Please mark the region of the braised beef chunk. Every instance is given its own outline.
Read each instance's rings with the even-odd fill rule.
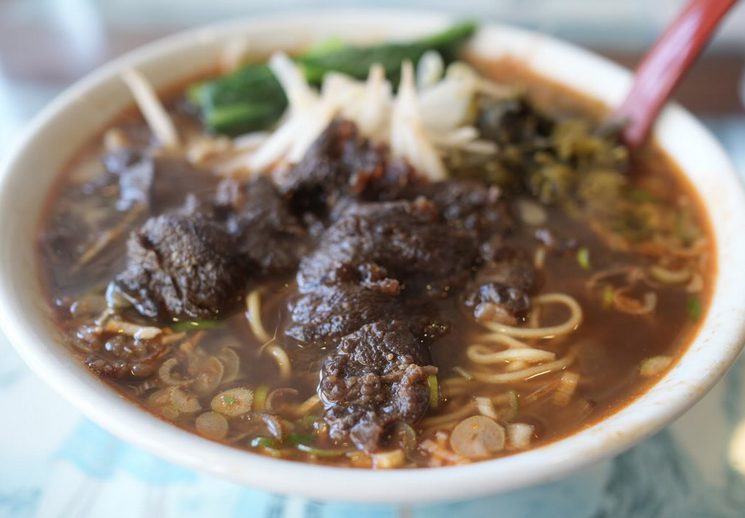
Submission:
[[[483,265],[476,276],[476,280],[485,278],[501,284],[519,289],[528,293],[533,293],[538,283],[536,273],[531,260],[524,252],[515,249],[508,246],[504,246],[500,254],[491,258],[491,260]]]
[[[323,342],[329,339],[341,337],[358,329],[367,323],[394,314],[398,306],[395,297],[350,283],[333,286],[324,286],[301,296],[290,305],[292,323],[286,331],[287,335],[300,341],[311,343]]]
[[[278,191],[270,179],[262,176],[248,183],[243,183],[233,180],[224,180],[218,187],[215,203],[218,214],[225,218],[228,230],[235,235],[241,255],[262,272],[273,274],[292,272],[297,266],[300,257],[307,253],[310,246],[310,238],[305,228],[290,211],[286,199]]]
[[[449,226],[441,221],[436,206],[427,200],[420,199],[413,201],[405,201],[355,204],[350,206],[324,234],[316,251],[302,260],[298,276],[298,282],[301,290],[307,291],[321,284],[331,285],[341,282],[367,282],[371,270],[378,272],[376,282],[381,282],[390,290],[397,283],[410,293],[421,292],[435,296],[447,296],[453,285],[467,278],[477,260],[478,248],[472,233]]]
[[[393,314],[404,320],[410,332],[421,342],[428,342],[447,332],[448,326],[439,316],[437,309],[420,300],[415,300],[417,294],[448,296],[453,285],[470,277],[477,257],[477,243],[471,232],[452,227],[442,222],[434,205],[425,199],[411,201],[350,204],[336,222],[323,234],[315,252],[302,259],[297,278],[301,295],[291,306],[291,324],[286,331],[287,335],[304,342],[324,342],[356,331],[366,324]]]
[[[510,325],[514,325],[526,316],[531,306],[530,295],[535,292],[537,285],[536,273],[530,260],[525,255],[507,247],[502,247],[500,251],[495,253],[494,257],[480,269],[465,297],[465,305],[473,310],[474,317],[478,320],[500,321]]]
[[[301,295],[289,304],[291,323],[285,331],[286,335],[301,342],[323,344],[353,332],[370,322],[395,315],[406,324],[415,337],[422,343],[429,343],[448,332],[449,324],[440,317],[437,309],[434,305],[415,301],[402,300],[393,294],[378,290],[373,290],[351,282],[329,286],[320,286],[309,292]]]
[[[159,213],[181,207],[189,194],[204,203],[213,195],[218,182],[217,177],[213,174],[195,169],[186,161],[168,157],[156,157],[131,149],[122,149],[108,153],[103,159],[108,172],[118,177],[119,187],[119,199],[116,206],[121,210],[127,210],[135,205],[140,204],[150,209],[152,213]]]
[[[385,147],[375,144],[359,135],[356,125],[349,121],[336,118],[314,143],[301,160],[286,176],[282,182],[283,191],[291,194],[294,206],[298,212],[310,211],[324,216],[344,197],[360,197],[368,199],[394,199],[403,188],[415,179],[413,170],[403,161],[390,158]]]
[[[480,182],[463,180],[459,181],[437,182],[408,187],[406,197],[412,199],[422,195],[432,201],[441,213],[443,219],[451,225],[476,232],[480,239],[485,239],[495,234],[500,235],[507,233],[513,228],[514,224],[506,205],[501,198],[501,190],[495,186],[487,186]]]
[[[234,239],[217,223],[201,215],[169,214],[151,218],[138,230],[131,234],[127,248],[127,267],[116,279],[116,284],[143,316],[164,319],[207,319],[218,318],[234,307],[242,292],[244,283],[243,268],[235,251]]]
[[[413,425],[424,416],[428,408],[429,396],[427,377],[437,371],[432,367],[428,349],[417,341],[402,321],[377,321],[364,326],[357,331],[342,338],[336,350],[324,361],[318,391],[325,406],[325,419],[329,425],[331,438],[338,440],[351,439],[357,448],[370,452],[379,448],[384,437],[386,429],[399,420]]]
[[[383,149],[378,149],[384,160],[383,167],[375,169],[375,174],[371,175],[366,189],[363,193],[364,200],[390,201],[403,198],[401,197],[407,187],[420,184],[425,182],[404,159],[390,156],[387,151]]]

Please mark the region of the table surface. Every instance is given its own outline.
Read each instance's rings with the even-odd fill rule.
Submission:
[[[259,516],[274,517],[420,517],[489,516],[499,509],[499,516],[570,517],[745,517],[745,358],[741,359],[703,400],[667,429],[623,454],[557,482],[479,500],[405,508],[313,502],[259,492],[170,464],[119,440],[86,419],[30,372],[0,333],[0,516],[123,517]],[[21,126],[56,93],[85,70],[50,66],[54,53],[44,52],[36,69],[13,67],[27,47],[8,44],[7,19],[0,16],[0,154],[7,150]],[[694,108],[718,114],[704,119],[730,153],[740,172],[745,176],[745,118],[733,104],[738,96],[732,93],[726,103],[702,82],[688,86]],[[736,91],[737,72],[731,66],[742,68],[742,56],[718,56],[700,67],[700,77],[710,79],[712,74],[728,78],[730,92]],[[160,34],[154,28],[149,32],[121,30],[107,47],[113,54]]]

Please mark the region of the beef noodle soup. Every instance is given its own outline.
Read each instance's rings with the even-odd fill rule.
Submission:
[[[137,70],[122,72],[138,107],[122,115],[71,164],[50,196],[39,234],[39,267],[59,329],[72,354],[115,390],[159,417],[206,438],[272,457],[345,466],[387,468],[453,465],[513,454],[572,434],[623,407],[662,376],[691,341],[708,302],[714,267],[705,218],[694,193],[666,156],[652,146],[633,154],[617,139],[617,128],[597,123],[598,112],[586,111],[587,102],[539,79],[521,80],[506,67],[470,61],[458,52],[475,28],[465,23],[438,35],[411,42],[361,47],[327,44],[290,58],[281,54],[182,86],[161,100]]]

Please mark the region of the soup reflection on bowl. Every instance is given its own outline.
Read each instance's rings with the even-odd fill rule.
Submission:
[[[78,135],[64,140],[64,158],[43,164],[47,188],[35,196],[39,220],[26,239],[41,287],[46,331],[55,335],[62,364],[51,362],[37,343],[28,359],[74,400],[94,397],[116,411],[83,406],[116,432],[180,461],[274,490],[345,499],[410,500],[467,496],[544,480],[622,448],[665,424],[710,387],[739,349],[742,323],[729,320],[707,352],[700,348],[711,322],[731,318],[733,300],[717,286],[731,274],[721,259],[745,255],[739,244],[722,256],[724,225],[744,221],[741,191],[724,156],[704,132],[703,147],[720,162],[709,174],[718,192],[704,190],[699,158],[666,144],[665,123],[688,140],[703,131],[679,109],[669,108],[652,143],[631,151],[603,120],[612,100],[593,97],[607,82],[628,82],[623,72],[578,50],[529,33],[433,19],[387,33],[371,21],[364,41],[337,33],[334,17],[319,17],[317,32],[238,56],[234,38],[257,39],[277,27],[296,27],[297,19],[268,20],[176,37],[110,66],[63,99],[36,125],[38,133],[65,115],[92,109],[108,89],[118,98]],[[441,494],[401,493],[396,481],[420,478],[447,485],[450,470],[406,470],[455,466],[467,477]],[[352,479],[348,494],[297,480],[278,484],[294,468]],[[552,70],[551,52],[566,58],[566,66],[598,75],[594,86],[583,87]],[[32,133],[6,172],[3,196],[10,192],[25,151],[44,139]],[[731,221],[718,223],[711,208],[716,195]],[[10,324],[12,338],[23,343],[25,328]],[[0,292],[6,300],[12,284],[6,275]],[[517,475],[511,480],[496,480],[505,468]],[[491,478],[467,486],[479,472]],[[371,491],[366,481],[389,481]]]

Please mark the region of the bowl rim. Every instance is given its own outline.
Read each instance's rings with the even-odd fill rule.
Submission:
[[[553,480],[617,453],[656,432],[687,409],[710,389],[735,359],[745,341],[745,319],[745,315],[733,298],[738,288],[742,293],[745,282],[734,275],[734,264],[745,262],[745,244],[728,243],[718,223],[745,226],[745,194],[735,171],[722,148],[694,117],[677,105],[667,105],[654,131],[663,148],[669,143],[674,161],[687,151],[670,139],[682,135],[695,141],[715,163],[719,181],[730,197],[729,222],[713,221],[719,270],[710,308],[691,345],[678,363],[648,391],[601,421],[560,440],[523,453],[464,466],[384,471],[338,468],[274,459],[212,442],[162,421],[110,390],[93,390],[102,384],[92,376],[81,376],[81,366],[56,354],[50,334],[34,329],[28,316],[14,302],[13,272],[4,265],[14,252],[8,244],[14,214],[5,214],[11,180],[21,175],[39,133],[73,105],[74,100],[97,88],[126,66],[138,66],[187,49],[199,42],[225,41],[225,35],[255,32],[260,29],[293,30],[308,24],[332,28],[348,23],[367,27],[370,34],[394,22],[400,35],[433,28],[453,21],[454,17],[436,12],[387,9],[352,9],[306,13],[280,14],[221,22],[177,33],[134,50],[110,62],[68,88],[34,118],[0,167],[0,326],[31,369],[91,419],[120,438],[167,460],[265,490],[324,500],[387,503],[441,501],[475,497]],[[629,85],[630,72],[588,51],[538,33],[499,24],[483,24],[471,48],[487,52],[494,38],[536,46],[535,59],[525,59],[545,77],[545,60],[563,58],[567,70],[549,75],[551,79],[576,86],[574,64],[605,80],[603,88],[615,81],[616,98]],[[707,367],[696,370],[687,365],[689,357],[711,361]],[[710,198],[700,196],[711,218],[719,214]],[[589,91],[591,84],[581,90],[590,95],[602,93]],[[727,257],[722,257],[722,245],[729,246]]]

